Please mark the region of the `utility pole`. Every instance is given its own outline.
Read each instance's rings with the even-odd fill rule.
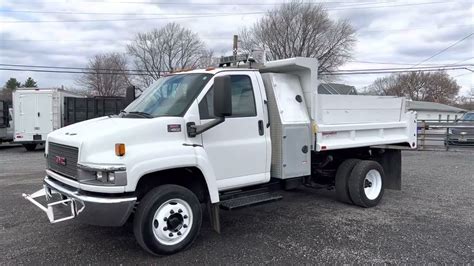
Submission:
[[[233,65],[236,65],[237,58],[238,46],[238,35],[234,35],[233,38],[233,54],[234,58],[233,62],[234,61]]]

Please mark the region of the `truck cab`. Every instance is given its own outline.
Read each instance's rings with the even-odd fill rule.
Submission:
[[[43,189],[24,197],[44,211],[52,224],[74,218],[85,223],[106,226],[121,226],[128,220],[133,220],[135,236],[139,244],[150,253],[160,255],[175,253],[191,245],[199,231],[202,218],[201,204],[207,206],[214,229],[220,233],[219,208],[230,209],[279,199],[282,197],[269,192],[298,187],[324,184],[337,189],[341,200],[365,207],[374,206],[381,200],[384,188],[399,188],[400,164],[394,165],[400,158],[400,151],[387,151],[386,144],[402,144],[412,148],[416,139],[416,122],[412,113],[405,113],[403,100],[391,97],[377,101],[371,98],[380,109],[377,114],[363,116],[357,103],[349,103],[345,115],[355,113],[354,117],[340,117],[345,107],[337,108],[322,104],[317,97],[317,61],[313,59],[299,58],[274,62],[261,69],[239,68],[212,68],[176,73],[159,79],[118,115],[98,118],[74,124],[54,131],[48,135],[45,152],[47,166]],[[68,206],[71,213],[67,216],[61,216],[54,210]],[[41,205],[36,198],[45,196],[48,205]],[[381,112],[385,112],[388,121],[383,121]],[[355,170],[358,175],[349,180]],[[336,123],[330,124],[328,119],[334,119]],[[367,98],[358,104],[366,104]]]

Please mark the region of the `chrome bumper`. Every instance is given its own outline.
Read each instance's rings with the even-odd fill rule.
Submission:
[[[77,189],[65,185],[49,177],[45,177],[42,189],[30,195],[23,193],[23,197],[31,202],[45,212],[51,223],[56,223],[75,218],[81,222],[88,224],[106,226],[119,226],[123,225],[131,214],[136,201],[136,197],[102,197],[87,195]],[[46,205],[43,205],[36,199],[43,196],[46,198]],[[63,208],[61,212],[62,216],[58,217],[59,208]],[[54,200],[55,196],[59,196],[59,200]]]

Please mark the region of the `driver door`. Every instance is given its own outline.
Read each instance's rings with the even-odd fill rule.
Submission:
[[[234,72],[226,71],[217,75],[230,75],[232,87],[232,116],[226,117],[224,122],[203,133],[202,138],[203,147],[213,168],[216,178],[218,189],[223,190],[267,182],[270,178],[268,163],[270,154],[267,150],[270,146],[270,136],[269,131],[265,126],[267,122],[264,117],[264,109],[262,96],[259,85],[254,73],[234,71]],[[202,125],[214,119],[213,112],[213,88],[212,85],[199,103],[199,112]]]

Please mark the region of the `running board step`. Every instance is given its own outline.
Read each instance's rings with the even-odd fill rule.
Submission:
[[[220,202],[220,207],[223,209],[227,210],[231,210],[248,206],[271,202],[274,201],[279,200],[283,198],[281,195],[277,195],[268,193],[260,193],[262,194],[257,194],[243,197],[239,197],[230,199]]]

